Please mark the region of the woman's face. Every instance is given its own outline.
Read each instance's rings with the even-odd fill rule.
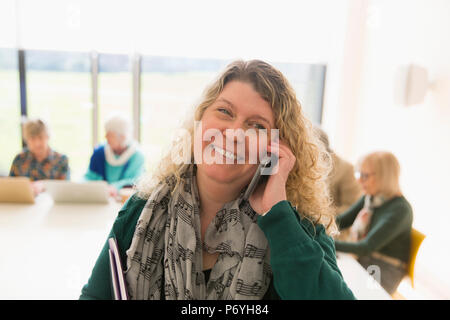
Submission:
[[[26,141],[27,146],[31,152],[32,153],[37,157],[40,158],[45,156],[48,150],[48,144],[49,138],[47,134],[45,133],[41,133],[41,134],[27,138]]]
[[[378,192],[377,178],[372,166],[368,163],[363,163],[360,169],[359,182],[365,194],[372,195],[376,195]]]
[[[124,145],[125,138],[122,136],[120,136],[114,132],[110,131],[106,133],[106,139],[113,152],[117,154],[121,152],[125,148]]]
[[[236,182],[243,185],[249,182],[255,171],[257,166],[256,156],[265,150],[259,149],[260,138],[264,136],[263,141],[270,140],[270,129],[275,129],[275,122],[271,107],[253,88],[251,84],[239,81],[231,81],[225,87],[214,103],[204,112],[201,121],[201,126],[203,138],[201,143],[202,155],[202,163],[196,160],[198,170],[217,182],[226,183]],[[267,135],[258,135],[258,129],[267,129]],[[262,142],[261,148],[266,148],[268,142]],[[207,132],[217,133],[208,136]],[[211,161],[212,158],[223,161]],[[251,135],[252,130],[257,135]],[[245,160],[243,156],[243,150],[245,154]]]

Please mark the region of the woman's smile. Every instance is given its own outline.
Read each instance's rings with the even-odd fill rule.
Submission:
[[[207,147],[209,147],[216,152],[220,154],[225,158],[233,161],[233,164],[236,160],[238,163],[245,160],[245,155],[238,155],[235,153],[224,149],[218,146],[213,143],[212,143]]]

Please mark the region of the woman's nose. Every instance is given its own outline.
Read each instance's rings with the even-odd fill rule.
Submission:
[[[236,120],[231,123],[225,130],[226,139],[227,141],[240,144],[245,142],[245,136],[246,134],[245,129],[245,125],[242,121]]]

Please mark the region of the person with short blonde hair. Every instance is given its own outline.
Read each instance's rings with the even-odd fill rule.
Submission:
[[[304,115],[294,90],[282,73],[266,62],[258,60],[244,61],[239,60],[230,64],[206,90],[202,100],[185,125],[186,139],[177,140],[171,151],[190,149],[183,161],[175,161],[171,152],[160,161],[159,171],[138,183],[138,192],[129,199],[113,225],[110,236],[116,239],[126,267],[126,287],[130,299],[147,300],[175,300],[198,299],[224,300],[237,299],[356,299],[346,284],[336,262],[333,240],[330,236],[336,227],[325,180],[330,168],[328,155],[312,130],[312,124]],[[82,289],[81,299],[111,299],[111,283],[106,275],[109,271],[108,245],[106,244],[97,260],[88,283]],[[266,166],[266,175],[259,184],[252,184],[253,179],[263,173],[257,168],[264,163],[269,153],[272,160]],[[258,161],[250,161],[255,154]]]
[[[23,136],[25,140],[29,140],[31,138],[36,137],[41,135],[45,135],[50,136],[48,127],[45,122],[41,119],[28,119],[23,125]]]
[[[378,193],[383,195],[387,198],[391,198],[402,194],[399,183],[400,173],[400,166],[396,157],[391,152],[377,151],[369,154],[362,159],[358,165],[360,169],[364,165],[370,166],[373,170],[368,174],[372,174],[376,176],[374,185]]]
[[[356,254],[361,264],[366,268],[371,265],[379,265],[381,272],[381,284],[389,293],[393,293],[406,273],[406,266],[409,261],[410,244],[413,216],[411,205],[402,194],[399,183],[400,171],[400,165],[397,159],[391,152],[379,151],[365,155],[358,163],[358,171],[359,181],[365,194],[345,212],[336,218],[340,229],[349,229],[350,233],[349,241],[335,241],[336,250]]]
[[[50,138],[49,129],[45,122],[41,119],[28,119],[23,124],[23,135],[26,145],[22,152],[17,155],[13,161],[10,171],[10,176],[27,176],[33,181],[48,179],[55,179],[64,180],[70,178],[70,170],[67,156],[51,149],[48,143]],[[43,186],[39,183],[33,183],[35,194],[43,191]]]

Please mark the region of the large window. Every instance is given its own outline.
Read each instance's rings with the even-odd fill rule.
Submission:
[[[130,58],[126,55],[100,54],[98,58],[99,67],[98,82],[98,93],[99,115],[98,130],[99,136],[97,137],[99,142],[105,141],[104,122],[112,115],[121,115],[132,121],[132,76],[130,68]]]
[[[207,59],[195,59],[168,57],[144,57],[142,61],[141,110],[141,142],[147,158],[147,170],[153,170],[163,154],[167,152],[174,134],[198,101],[207,85],[211,83],[230,61]],[[316,123],[321,123],[323,93],[326,67],[322,65],[283,63],[273,63],[287,78],[293,87],[307,117]]]
[[[325,83],[326,69],[326,65],[314,64],[284,63],[274,63],[273,65],[283,73],[295,90],[297,98],[300,102],[305,115],[312,121],[317,124],[321,124],[323,105],[324,87]]]
[[[40,117],[47,121],[50,127],[50,146],[55,150],[68,156],[72,179],[80,177],[88,167],[90,155],[92,151],[92,115],[90,65],[89,55],[85,53],[74,53],[43,51],[26,51],[28,110],[28,117]]]
[[[13,158],[22,149],[21,136],[19,86],[18,57],[17,50],[13,49],[0,49],[0,144],[1,148],[0,155],[0,174],[8,174]]]
[[[153,171],[163,154],[167,152],[176,130],[189,115],[199,101],[207,85],[211,83],[230,61],[226,60],[152,56],[143,56],[140,61],[140,75],[137,68],[132,68],[132,60],[128,55],[106,54],[93,55],[88,53],[25,50],[27,109],[28,117],[40,117],[47,121],[50,126],[51,137],[50,144],[52,148],[68,156],[73,178],[77,179],[82,176],[87,169],[94,142],[105,142],[104,123],[109,116],[116,114],[128,117],[139,130],[140,141],[146,160],[146,170]],[[0,90],[0,105],[2,109],[0,116],[2,133],[16,132],[15,139],[9,139],[7,134],[0,134],[5,152],[0,161],[0,170],[4,172],[8,170],[13,157],[21,149],[19,90],[17,50],[1,50],[0,79],[2,83]],[[314,123],[321,123],[322,103],[326,67],[322,65],[287,63],[271,63],[287,77],[296,92],[305,113]],[[140,118],[134,117],[136,111],[140,111]]]
[[[225,65],[227,61],[204,59],[189,59],[170,57],[144,57],[142,61],[141,90],[141,143],[146,156],[147,170],[153,170],[163,154],[167,151],[174,134],[200,97],[207,84],[211,82]]]

